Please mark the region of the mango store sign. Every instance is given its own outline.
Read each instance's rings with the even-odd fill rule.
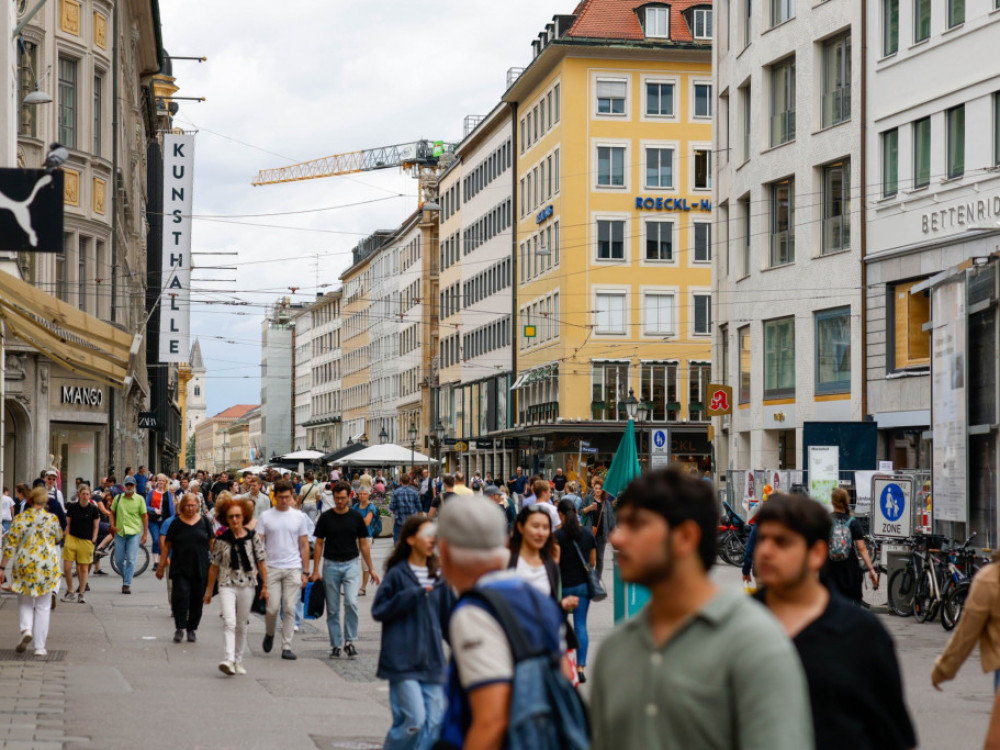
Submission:
[[[670,198],[635,196],[635,210],[689,211],[697,211],[712,212],[711,199],[697,198]]]
[[[190,349],[190,264],[193,197],[192,192],[193,181],[194,135],[169,133],[164,136],[164,212],[162,234],[162,282],[160,304],[159,361],[163,363],[173,362],[180,363],[187,361]]]

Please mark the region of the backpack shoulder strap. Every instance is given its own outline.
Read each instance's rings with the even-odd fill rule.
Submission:
[[[514,662],[518,663],[537,654],[537,649],[533,648],[517,617],[502,595],[487,588],[477,588],[466,593],[465,598],[476,598],[485,603],[495,616],[505,633],[510,644]]]

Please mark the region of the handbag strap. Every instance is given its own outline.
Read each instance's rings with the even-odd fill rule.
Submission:
[[[591,569],[590,565],[586,560],[576,540],[571,537],[571,541],[583,566],[586,571],[590,571]]]

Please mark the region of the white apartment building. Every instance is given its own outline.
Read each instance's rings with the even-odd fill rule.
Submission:
[[[469,449],[462,452],[460,464],[469,476],[473,471],[511,473],[512,451],[505,451],[503,439],[490,439],[491,434],[508,427],[508,399],[512,361],[513,259],[512,255],[514,178],[513,129],[510,107],[502,102],[484,117],[467,118],[465,136],[455,150],[456,162],[441,178],[441,241],[439,245],[441,332],[438,356],[441,371],[438,412],[449,436],[463,438]],[[460,457],[451,453],[453,461]]]
[[[311,307],[304,307],[296,312],[294,320],[294,355],[293,384],[293,435],[292,444],[294,451],[309,448],[307,423],[311,420],[312,412],[311,396],[313,384],[313,371],[311,366],[313,334]]]
[[[715,4],[715,89],[717,101],[714,135],[717,173],[714,198],[718,227],[714,256],[714,380],[732,385],[735,402],[731,418],[715,419],[717,469],[803,469],[808,444],[840,445],[842,469],[851,468],[851,454],[859,445],[855,429],[863,429],[861,346],[851,346],[862,339],[861,232],[857,230],[861,189],[861,88],[853,84],[861,72],[861,4],[852,0],[829,0],[820,4],[793,0],[736,0]]]
[[[341,383],[341,311],[342,290],[337,290],[318,297],[310,308],[312,332],[311,349],[311,366],[310,419],[305,423],[307,430],[306,444],[329,453],[341,446],[346,438],[342,438],[340,397]]]
[[[985,53],[1000,36],[1000,21],[995,0],[940,1],[868,0],[867,131],[866,185],[866,346],[867,411],[879,427],[879,459],[891,460],[896,468],[932,468],[931,330],[932,306],[925,281],[972,258],[985,258],[998,251],[1000,209],[1000,61]],[[995,324],[995,305],[976,304],[970,287],[968,303],[969,338],[967,371],[982,393],[992,393],[997,385],[992,353],[983,360],[974,343],[977,330],[992,331]],[[994,518],[996,495],[994,480],[979,481],[996,470],[996,432],[989,429],[969,436],[969,502],[992,496]],[[969,424],[995,423],[995,415],[979,421],[974,395],[969,396]],[[982,532],[996,524],[972,524]]]

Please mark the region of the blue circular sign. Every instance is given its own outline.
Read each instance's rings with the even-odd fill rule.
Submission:
[[[656,446],[661,448],[665,445],[666,441],[666,435],[665,431],[659,430],[654,433],[653,439]]]
[[[897,484],[888,484],[883,489],[879,500],[882,513],[886,520],[892,522],[896,521],[903,515],[905,508],[905,497],[901,487]]]

